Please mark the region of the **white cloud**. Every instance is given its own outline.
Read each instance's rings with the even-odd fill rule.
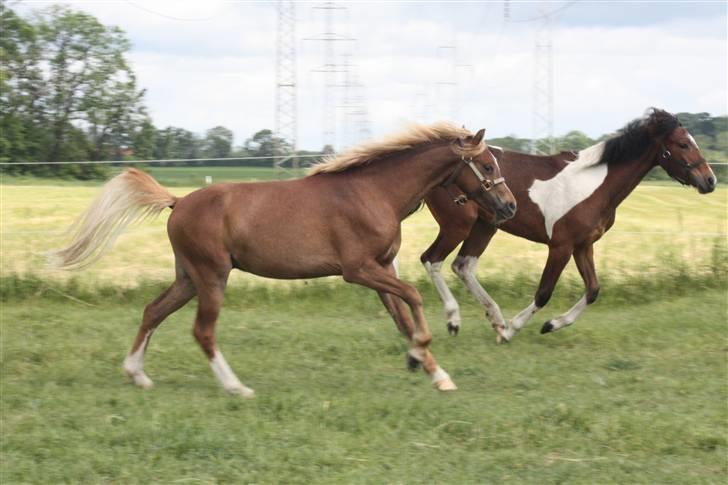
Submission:
[[[339,32],[358,41],[337,43],[337,50],[348,46],[366,95],[371,123],[375,136],[397,128],[403,121],[421,118],[428,121],[452,115],[472,129],[486,126],[490,137],[513,133],[530,137],[533,75],[533,24],[503,24],[501,8],[492,4],[347,3],[348,9],[337,13]],[[601,25],[596,15],[605,9],[578,5],[563,14],[564,23],[555,22],[554,43],[556,133],[578,128],[594,137],[620,127],[654,104],[672,111],[706,111],[716,114],[726,113],[726,17],[698,4],[690,10],[692,17],[686,17],[684,7],[661,4],[660,21],[636,18],[632,5],[624,5],[622,13],[610,11],[609,20]],[[157,126],[175,125],[200,132],[219,124],[232,128],[239,144],[259,129],[274,127],[276,6],[272,3],[211,1],[162,2],[77,2],[73,5],[125,30],[134,45],[131,57],[140,85],[148,89],[147,103]],[[309,3],[297,5],[299,132],[299,147],[318,150],[322,145],[323,74],[312,71],[322,65],[323,42],[308,40],[324,31],[322,12]],[[454,69],[458,88],[439,83],[452,80],[452,61],[467,66]],[[525,5],[520,5],[518,15],[529,16]],[[339,140],[350,141],[354,135],[340,134]],[[438,48],[444,45],[456,45],[456,51]],[[25,3],[12,7],[27,12]],[[45,2],[31,2],[34,8]],[[668,14],[675,7],[674,19]]]

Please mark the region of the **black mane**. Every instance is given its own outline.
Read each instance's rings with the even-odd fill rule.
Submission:
[[[681,125],[677,117],[666,111],[655,108],[651,108],[645,117],[632,121],[619,131],[617,135],[607,140],[599,163],[614,164],[641,158],[649,148],[653,139],[662,139]]]

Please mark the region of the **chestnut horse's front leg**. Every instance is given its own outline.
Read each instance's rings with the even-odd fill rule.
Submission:
[[[374,260],[358,264],[343,266],[343,276],[345,281],[362,285],[373,289],[378,292],[389,294],[383,301],[392,314],[400,329],[404,328],[404,332],[409,332],[407,325],[401,326],[399,320],[405,322],[409,321],[396,313],[402,313],[396,302],[396,297],[401,298],[410,308],[413,319],[413,328],[411,335],[407,336],[411,346],[408,356],[420,363],[427,374],[431,376],[433,384],[438,390],[445,391],[457,389],[450,377],[437,363],[428,346],[432,337],[426,321],[423,309],[422,297],[414,287],[397,279],[392,265],[383,266]],[[388,302],[393,304],[391,308]]]

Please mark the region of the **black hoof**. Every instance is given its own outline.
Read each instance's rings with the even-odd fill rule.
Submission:
[[[418,369],[421,364],[420,361],[419,361],[409,354],[407,354],[407,366],[408,370],[414,372]]]
[[[540,333],[543,334],[549,333],[553,331],[554,327],[551,321],[546,321],[548,322],[545,322],[541,329]]]
[[[448,333],[452,336],[457,336],[459,331],[459,326],[456,326],[454,325],[450,322],[449,321],[447,325]]]

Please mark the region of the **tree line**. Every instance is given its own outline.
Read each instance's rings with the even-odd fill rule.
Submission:
[[[21,17],[0,0],[0,162],[14,162],[18,165],[1,166],[5,173],[86,179],[106,177],[108,169],[102,165],[50,165],[36,162],[144,159],[179,159],[264,157],[258,160],[246,160],[246,165],[272,166],[274,153],[290,153],[290,145],[268,129],[260,130],[245,141],[242,146],[233,147],[233,132],[224,126],[214,126],[201,135],[179,127],[155,128],[144,104],[145,90],[139,87],[135,75],[128,62],[129,40],[120,28],[102,25],[94,16],[62,6],[53,6],[35,13],[28,18]],[[695,137],[709,161],[728,161],[728,117],[713,117],[707,113],[678,113],[679,118]],[[572,131],[554,140],[557,149],[580,150],[611,135],[593,139],[578,131]],[[493,144],[519,151],[531,151],[531,139],[509,136],[488,140]],[[240,160],[214,162],[219,165],[238,165]],[[332,153],[331,147],[324,147],[324,153]],[[540,146],[546,146],[546,140],[538,140]]]
[[[180,127],[155,128],[144,104],[145,90],[138,86],[136,77],[128,62],[129,40],[121,29],[103,25],[91,15],[62,6],[55,6],[36,12],[28,19],[18,15],[2,0],[0,4],[0,126],[0,161],[19,163],[2,168],[7,173],[27,173],[39,176],[69,177],[83,179],[104,177],[107,169],[101,165],[53,165],[36,162],[93,161],[136,159],[175,159],[268,156],[291,149],[286,141],[275,137],[271,130],[260,130],[239,147],[233,147],[233,131],[223,126],[212,127],[202,136]],[[256,162],[270,167],[272,159]]]

